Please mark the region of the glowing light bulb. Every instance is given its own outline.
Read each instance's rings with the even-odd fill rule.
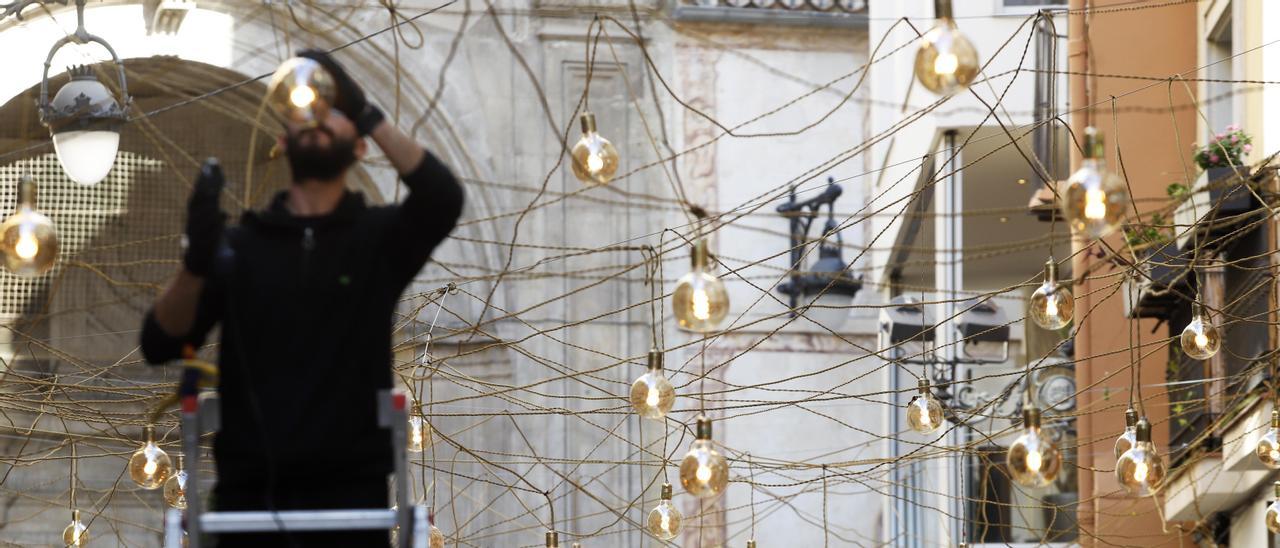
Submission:
[[[420,453],[432,443],[431,427],[421,413],[421,403],[417,400],[413,400],[407,427],[407,451],[414,453]]]
[[[58,255],[58,238],[53,223],[44,215],[36,211],[36,185],[30,177],[25,177],[19,182],[18,195],[18,204],[15,212],[0,225],[0,251],[3,251],[6,268],[15,275],[29,277],[44,274],[51,269]]]
[[[1136,411],[1132,408],[1128,408],[1125,413],[1126,425],[1125,429],[1115,442],[1113,450],[1115,458],[1119,459],[1125,452],[1136,444],[1136,423],[1138,418]]]
[[[714,331],[729,313],[729,298],[723,282],[716,277],[707,272],[708,256],[706,240],[700,240],[695,244],[692,256],[693,270],[685,275],[679,280],[673,293],[673,310],[680,328],[700,332]]]
[[[669,540],[678,536],[683,520],[683,515],[672,503],[672,488],[670,484],[664,483],[662,487],[662,493],[660,501],[649,513],[646,525],[647,530],[655,537],[661,540]]]
[[[67,547],[79,548],[87,545],[90,537],[86,526],[81,522],[79,510],[73,510],[71,522],[64,530],[62,534],[63,543]]]
[[[1105,168],[1103,136],[1094,128],[1090,127],[1085,130],[1084,157],[1081,166],[1068,180],[1062,194],[1062,213],[1073,230],[1091,239],[1102,238],[1115,230],[1122,223],[1129,200],[1128,191],[1124,181]]]
[[[157,446],[154,437],[154,426],[148,424],[144,429],[144,445],[134,452],[129,459],[128,468],[132,480],[144,489],[152,490],[162,487],[173,471],[171,461],[167,453]]]
[[[1221,344],[1221,337],[1218,329],[1204,311],[1201,305],[1193,302],[1192,313],[1192,319],[1182,332],[1180,339],[1181,347],[1185,354],[1193,359],[1204,360],[1209,359],[1219,351]]]
[[[1280,469],[1280,409],[1273,409],[1271,421],[1271,426],[1259,441],[1255,449],[1255,453],[1262,464],[1268,468],[1273,469]]]
[[[1165,476],[1165,467],[1151,440],[1150,423],[1143,417],[1137,423],[1135,430],[1135,444],[1117,460],[1115,471],[1117,478],[1124,489],[1134,496],[1151,496],[1160,488]]]
[[[1056,262],[1051,256],[1046,262],[1044,281],[1033,293],[1029,300],[1028,314],[1034,323],[1044,329],[1055,330],[1060,329],[1068,325],[1072,321],[1074,310],[1074,298],[1069,286],[1058,282]]]
[[[728,465],[724,457],[714,449],[711,439],[711,421],[705,417],[699,417],[697,423],[697,438],[681,462],[679,471],[682,485],[687,492],[698,497],[707,498],[719,495],[728,483]]]
[[[1010,445],[1006,455],[1007,466],[1014,480],[1021,485],[1029,487],[1041,487],[1049,485],[1057,476],[1061,469],[1061,457],[1055,445],[1041,433],[1041,418],[1039,409],[1033,406],[1029,406],[1024,409],[1024,432]]]
[[[1266,510],[1264,519],[1267,529],[1273,533],[1280,534],[1280,480],[1274,483],[1274,493],[1277,500],[1270,505]]]
[[[643,418],[661,420],[670,410],[674,404],[675,394],[674,388],[670,382],[663,373],[663,354],[655,348],[648,353],[648,367],[647,372],[635,380],[631,388],[630,401],[637,414]]]
[[[943,409],[940,402],[931,394],[928,380],[921,378],[918,382],[919,394],[910,401],[907,406],[907,424],[913,431],[923,434],[929,434],[935,432],[943,423]]]
[[[583,112],[580,119],[583,134],[571,150],[571,167],[575,177],[583,183],[601,185],[609,183],[616,174],[619,164],[619,154],[612,143],[597,133],[595,115],[589,112]]]
[[[920,39],[914,66],[915,77],[924,87],[937,94],[949,94],[967,87],[974,81],[980,68],[977,51],[971,42],[959,30],[950,12],[950,2],[944,2],[939,4],[938,21],[935,26],[924,34]]]
[[[331,75],[317,62],[308,58],[296,57],[287,60],[278,67],[268,86],[267,103],[278,117],[287,122],[312,127],[319,125],[327,115],[336,98],[336,87]],[[351,117],[359,113],[346,113]]]
[[[164,482],[163,489],[163,495],[166,502],[170,507],[178,509],[185,509],[187,505],[185,495],[185,489],[188,476],[184,468],[182,455],[179,455],[177,463],[177,470]]]

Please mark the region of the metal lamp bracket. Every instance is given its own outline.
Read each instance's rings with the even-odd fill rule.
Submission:
[[[50,51],[45,61],[38,104],[41,123],[48,126],[61,118],[75,114],[56,112],[49,103],[48,92],[49,74],[54,56],[59,49],[70,43],[80,44],[97,43],[107,50],[117,68],[121,97],[119,109],[96,115],[103,118],[117,118],[122,121],[127,118],[127,113],[132,100],[128,92],[126,74],[122,63],[117,54],[107,41],[88,32],[84,25],[84,13],[86,0],[76,0],[77,18],[77,28],[75,32],[58,40]],[[14,8],[10,7],[5,10],[6,15]],[[64,4],[66,0],[52,0]],[[21,6],[18,11],[20,17]]]

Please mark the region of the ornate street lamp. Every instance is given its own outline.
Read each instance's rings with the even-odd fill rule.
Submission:
[[[842,188],[829,177],[827,188],[819,195],[804,201],[798,201],[793,187],[789,201],[777,207],[777,211],[789,219],[790,227],[790,280],[779,285],[778,291],[788,296],[793,316],[803,299],[804,304],[802,311],[805,317],[833,331],[842,327],[849,315],[848,307],[862,286],[861,278],[852,275],[842,255],[842,240],[833,214],[834,202],[842,193]],[[818,258],[806,272],[799,269],[809,243],[808,230],[824,205],[829,209],[822,237],[818,242]]]
[[[126,121],[131,100],[128,94],[124,68],[119,58],[107,41],[86,31],[84,24],[85,0],[76,0],[77,28],[75,32],[62,38],[52,47],[45,61],[38,103],[40,122],[49,128],[59,162],[69,178],[82,185],[93,185],[103,180],[112,168],[118,151],[121,127]],[[79,44],[98,43],[110,53],[117,70],[121,95],[118,99],[94,74],[90,66],[73,67],[68,71],[70,79],[49,101],[49,73],[54,55],[64,46],[71,43]],[[28,6],[39,3],[66,4],[66,0],[22,0],[3,6],[0,18],[11,15],[22,18],[22,10]]]

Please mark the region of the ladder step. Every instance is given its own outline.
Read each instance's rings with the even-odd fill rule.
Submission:
[[[352,530],[388,530],[396,527],[396,512],[390,509],[357,509],[353,510],[299,510],[271,512],[267,511],[213,512],[203,514],[200,521],[202,531],[210,533],[245,533],[254,532]]]

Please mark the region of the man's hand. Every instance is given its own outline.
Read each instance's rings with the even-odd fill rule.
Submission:
[[[202,278],[206,278],[211,274],[227,218],[219,206],[219,198],[225,183],[225,178],[219,163],[216,158],[209,158],[203,165],[195,183],[189,202],[185,238],[185,252],[183,262],[187,271]]]
[[[332,106],[341,111],[353,121],[360,136],[368,136],[380,124],[384,121],[384,115],[380,109],[369,103],[362,89],[336,61],[330,54],[319,50],[303,50],[298,56],[316,61],[328,71],[334,80],[337,90],[336,104]]]

